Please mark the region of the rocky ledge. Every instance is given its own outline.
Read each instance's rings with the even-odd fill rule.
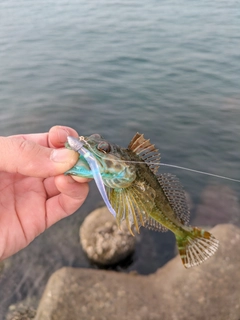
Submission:
[[[84,221],[80,228],[80,240],[84,251],[89,259],[96,264],[104,266],[111,265],[115,264],[123,260],[133,253],[135,248],[135,242],[136,238],[132,236],[128,230],[125,220],[121,225],[121,228],[118,227],[116,220],[106,207],[102,207],[95,210],[88,215]]]
[[[78,319],[85,320],[105,320],[109,319],[114,320],[124,319],[139,320],[186,320],[190,319],[199,320],[240,320],[240,229],[230,224],[213,227],[212,232],[220,241],[219,251],[210,259],[200,266],[185,270],[178,255],[154,274],[147,276],[119,273],[101,270],[63,268],[54,273],[49,280],[37,311],[36,320],[74,320]]]

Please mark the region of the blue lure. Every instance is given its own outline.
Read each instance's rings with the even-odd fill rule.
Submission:
[[[80,141],[80,140],[74,137],[68,136],[67,141],[68,139],[68,143],[72,150],[76,151],[77,152],[84,157],[84,158],[87,162],[91,170],[94,179],[100,193],[108,209],[113,215],[116,219],[116,213],[111,204],[109,201],[105,188],[100,171],[98,164],[95,158],[92,153],[87,150],[84,146],[84,141]]]

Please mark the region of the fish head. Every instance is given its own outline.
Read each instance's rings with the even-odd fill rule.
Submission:
[[[114,188],[124,188],[129,186],[135,180],[136,176],[136,168],[135,164],[131,163],[131,160],[127,152],[127,150],[109,142],[102,137],[101,135],[97,134],[93,134],[89,136],[83,136],[79,138],[84,144],[84,148],[88,150],[98,163],[99,170],[105,185]],[[86,161],[80,156],[79,160],[76,166],[74,166],[78,168],[75,172],[76,175],[82,175],[76,172],[81,172],[79,166],[86,167],[87,165]],[[74,167],[71,169],[71,173],[74,174]]]
[[[105,184],[110,187],[119,188],[126,187],[130,185],[134,181],[136,177],[136,170],[135,166],[131,161],[127,153],[127,150],[116,145],[104,139],[101,135],[97,134],[93,134],[87,137],[83,137],[84,143],[85,141],[84,147],[89,150],[98,162],[101,174]]]

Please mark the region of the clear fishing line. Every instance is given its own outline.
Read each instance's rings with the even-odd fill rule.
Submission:
[[[170,164],[160,163],[159,164],[160,166],[164,166],[171,167],[184,170],[193,172],[201,174],[210,176],[218,178],[227,180],[236,182],[240,183],[240,180],[232,178],[219,175],[206,172],[197,170],[184,167]]]
[[[152,165],[156,165],[170,167],[179,169],[196,173],[214,177],[217,178],[235,182],[240,183],[240,180],[224,176],[211,173],[194,169],[189,168],[176,165],[163,163],[157,162],[149,162],[146,164]],[[107,157],[106,156],[97,154],[93,149],[81,135],[80,140],[81,140],[85,142],[86,144],[96,156],[101,158],[102,159],[107,159]],[[130,163],[134,163],[143,164],[143,161],[125,160],[116,159],[113,161],[119,162]]]

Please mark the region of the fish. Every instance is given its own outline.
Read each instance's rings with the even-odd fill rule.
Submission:
[[[127,148],[121,147],[106,140],[99,134],[93,134],[87,137],[79,137],[85,148],[93,158],[94,157],[97,163],[98,179],[100,175],[109,201],[116,214],[116,218],[119,228],[122,221],[126,221],[129,230],[133,235],[133,225],[138,233],[141,227],[145,227],[152,230],[164,232],[169,230],[173,232],[175,236],[180,256],[184,267],[188,268],[199,265],[213,255],[217,250],[220,242],[209,232],[200,228],[189,225],[190,212],[188,206],[184,190],[180,182],[176,176],[168,173],[158,173],[160,162],[160,153],[150,141],[149,139],[145,139],[144,135],[137,132],[130,142]],[[90,178],[95,178],[86,158],[79,151],[80,155],[77,164],[72,168],[66,172],[67,174]],[[68,143],[67,147],[72,148]]]

